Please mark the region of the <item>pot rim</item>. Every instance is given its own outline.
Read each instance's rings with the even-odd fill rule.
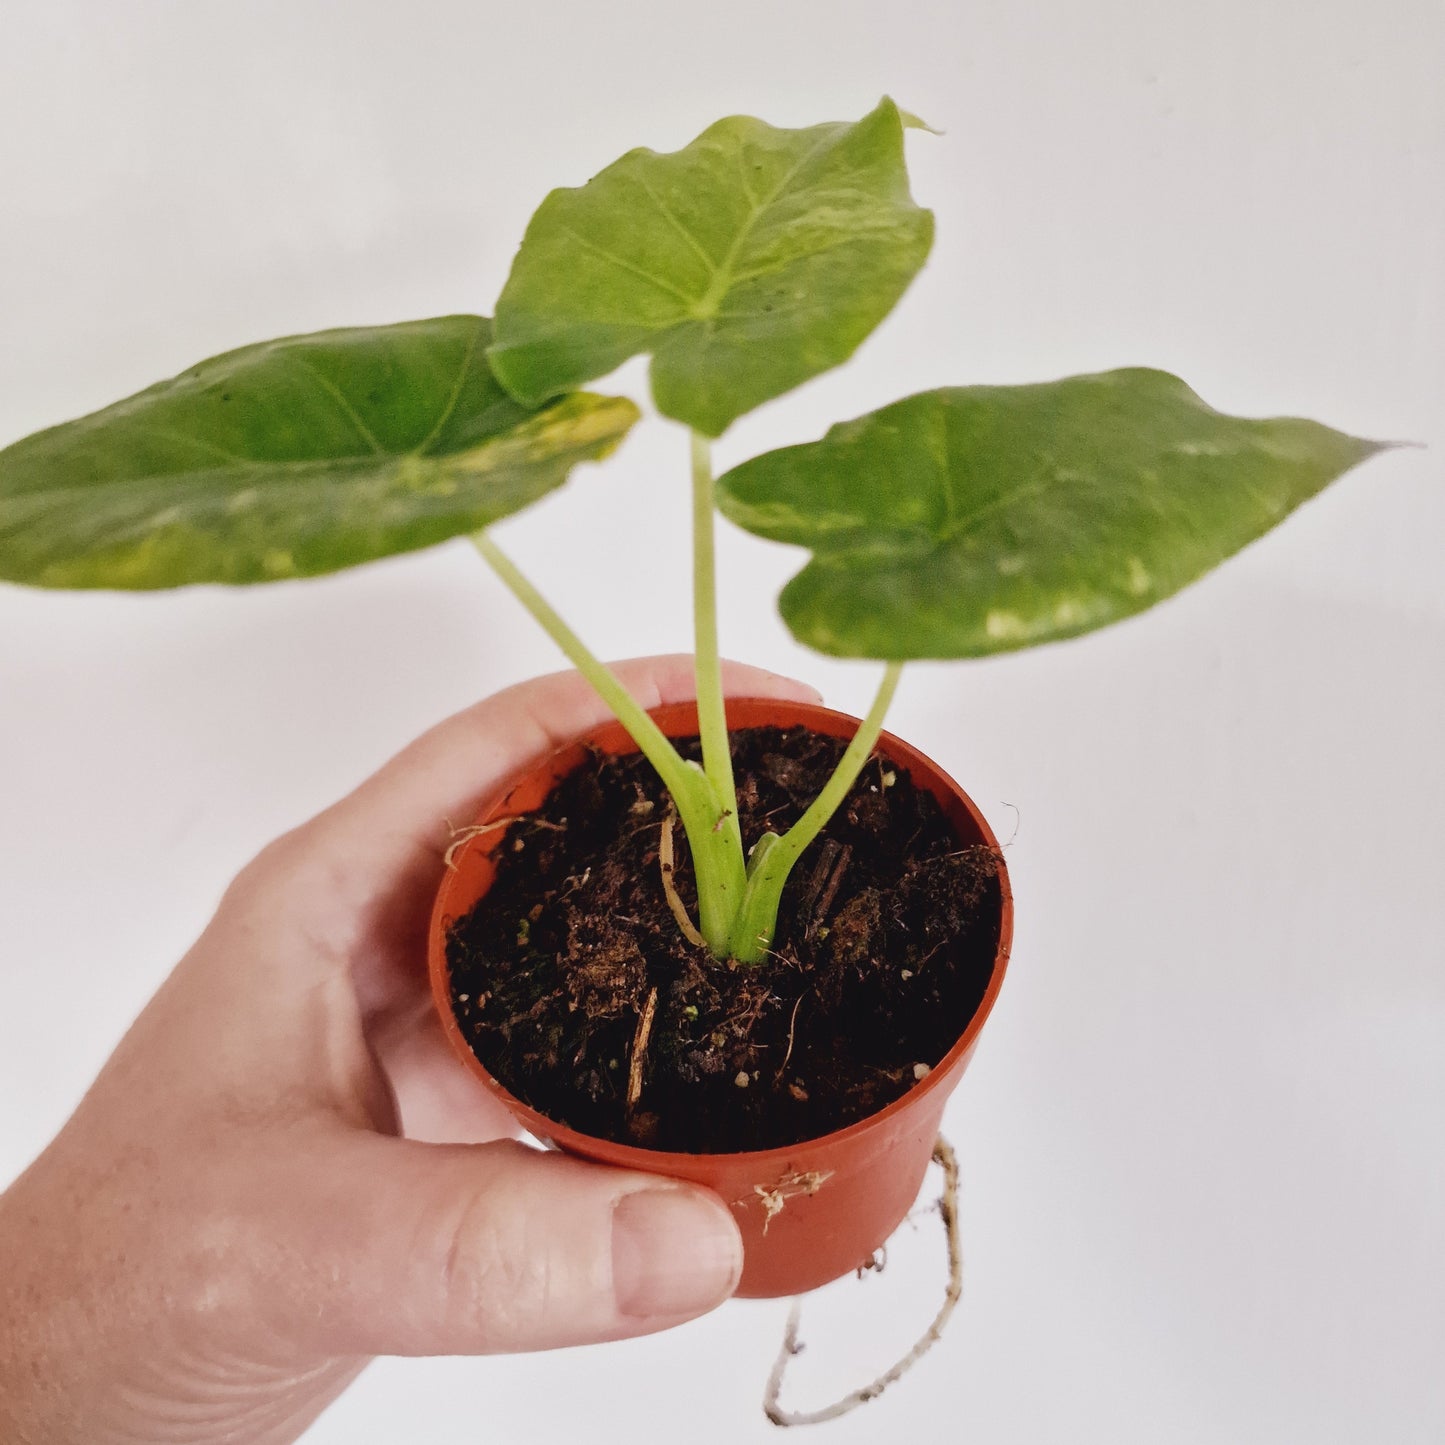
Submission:
[[[457,869],[446,869],[434,901],[428,936],[428,962],[432,994],[448,1041],[463,1064],[501,1100],[536,1137],[615,1164],[667,1175],[670,1165],[705,1161],[720,1168],[737,1165],[785,1168],[801,1151],[827,1150],[859,1139],[916,1106],[938,1087],[953,1087],[960,1062],[968,1057],[998,997],[1010,957],[1013,931],[1013,897],[1007,868],[996,836],[975,803],[941,766],[898,736],[883,730],[874,749],[909,772],[915,782],[928,775],[958,800],[996,859],[1001,895],[998,940],[993,967],[984,994],[960,1036],[928,1074],[887,1106],[835,1131],[767,1149],[710,1153],[656,1150],[586,1134],[550,1119],[516,1097],[486,1070],[462,1032],[452,1005],[450,972],[446,956],[447,924],[460,915],[446,907]],[[849,736],[861,721],[853,715],[818,704],[771,698],[727,697],[729,729],[832,722],[815,730],[834,736]],[[597,745],[616,754],[639,751],[621,723],[613,718],[587,730],[519,770],[485,798],[476,812],[476,822],[490,822],[512,794],[529,778],[553,769],[560,758],[580,746]],[[696,729],[696,701],[688,699],[647,710],[669,738],[691,735],[680,723]],[[482,834],[463,847],[497,846],[504,834],[488,839]],[[608,745],[620,735],[622,746]]]

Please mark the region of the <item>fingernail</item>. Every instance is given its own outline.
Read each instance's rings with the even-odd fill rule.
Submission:
[[[694,1315],[715,1307],[734,1293],[742,1270],[742,1248],[737,1229],[726,1209],[710,1196],[686,1188],[648,1189],[626,1195],[615,1206],[612,1236],[613,1278],[617,1307],[622,1314],[635,1317]]]

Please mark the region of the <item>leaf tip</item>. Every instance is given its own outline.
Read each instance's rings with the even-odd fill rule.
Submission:
[[[1361,465],[1379,455],[1397,450],[1426,449],[1426,444],[1413,440],[1365,438],[1338,432],[1335,435],[1347,458],[1341,470],[1347,470]]]
[[[1364,438],[1355,438],[1363,451],[1363,459],[1382,453],[1398,450],[1429,450],[1429,443],[1411,439],[1398,439],[1380,440]]]
[[[900,109],[899,114],[902,124],[905,129],[919,130],[938,137],[946,136],[946,132],[942,129],[934,126],[913,112]]]
[[[869,114],[876,116],[882,113],[896,116],[903,130],[921,130],[940,137],[944,132],[927,122],[916,113],[901,107],[890,95],[884,95],[876,108]]]
[[[575,446],[595,449],[595,459],[600,460],[609,456],[618,448],[642,415],[640,408],[628,397],[576,391],[554,400],[552,407],[538,414],[540,420],[550,419],[552,426],[563,428]]]
[[[540,406],[554,394],[530,384],[526,370],[513,362],[513,354],[517,349],[495,339],[485,350],[486,363],[492,375],[504,391],[520,405],[533,408]]]

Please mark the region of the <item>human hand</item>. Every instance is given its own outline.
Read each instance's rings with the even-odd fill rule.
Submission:
[[[0,1199],[0,1437],[9,1445],[193,1445],[292,1442],[374,1354],[473,1354],[540,1349],[650,1333],[708,1311],[733,1293],[741,1268],[741,1246],[729,1212],[709,1191],[531,1149],[449,1054],[427,991],[424,938],[450,819],[465,819],[506,776],[608,714],[576,673],[526,683],[476,705],[425,735],[344,800],[268,847],[235,879],[206,930],[141,1015],[57,1139]],[[673,657],[620,664],[618,674],[645,706],[692,696],[691,658]],[[812,699],[812,690],[751,668],[726,668],[729,693]]]

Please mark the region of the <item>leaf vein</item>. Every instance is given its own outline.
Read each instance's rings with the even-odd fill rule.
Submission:
[[[435,440],[454,413],[460,398],[467,374],[471,367],[484,326],[479,322],[474,331],[459,368],[449,396],[437,420],[424,438],[413,450],[413,454],[419,456],[424,454],[426,450]]]
[[[712,289],[714,306],[719,303],[735,283],[731,275],[731,269],[757,222],[778,200],[794,179],[821,150],[836,139],[836,128],[830,127],[784,174],[759,203],[754,204],[722,260],[716,267]],[[723,285],[717,285],[720,278]]]
[[[738,174],[739,184],[750,208],[755,208],[757,204],[756,195],[752,189],[746,166],[743,146],[740,142],[733,152]]]
[[[692,232],[686,228],[656,192],[642,172],[638,171],[634,177],[652,201],[660,214],[679,237],[685,241],[707,268],[710,276],[716,270],[716,264]]]
[[[137,422],[127,419],[123,424],[133,433],[154,436],[199,448],[213,453],[227,460],[242,464],[250,464],[251,459],[188,433],[148,423]]]
[[[998,510],[1030,496],[1046,491],[1051,483],[1050,478],[1039,478],[1032,481],[1019,483],[960,518],[953,519],[938,531],[939,541],[946,543],[973,529],[977,523]]]
[[[563,225],[561,229],[570,236],[585,250],[671,295],[690,309],[694,305],[697,298],[690,296],[668,281],[649,272],[645,269],[593,242],[572,227]]]
[[[338,387],[303,356],[293,350],[277,351],[293,364],[308,372],[333,399],[374,453],[379,456],[386,453],[370,429]]]

